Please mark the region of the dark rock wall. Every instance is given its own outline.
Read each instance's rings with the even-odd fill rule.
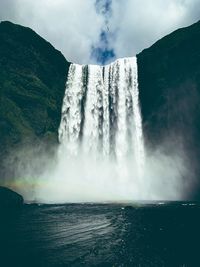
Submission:
[[[175,130],[183,133],[185,137],[195,137],[200,137],[200,121],[199,119],[200,111],[200,28],[200,22],[188,27],[176,31],[158,41],[154,45],[137,55],[138,65],[138,74],[140,94],[140,99],[146,137],[149,142],[155,143],[170,132]],[[190,135],[192,131],[193,136]]]
[[[166,139],[170,140],[177,150],[182,146],[186,152],[188,165],[191,170],[191,174],[199,178],[200,172],[199,162],[200,154],[200,63],[200,21],[190,26],[177,30],[157,42],[149,48],[137,55],[138,65],[138,74],[141,106],[146,144],[152,148],[160,145]]]

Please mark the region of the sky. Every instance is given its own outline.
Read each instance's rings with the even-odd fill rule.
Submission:
[[[8,20],[31,28],[48,41],[51,42],[54,47],[62,52],[68,61],[81,64],[105,64],[111,62],[117,58],[133,56],[150,46],[159,39],[173,31],[181,27],[188,26],[200,19],[200,0],[0,0],[0,21]]]

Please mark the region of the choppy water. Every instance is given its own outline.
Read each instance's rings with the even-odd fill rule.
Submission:
[[[148,203],[130,205],[114,204],[77,204],[55,205],[26,205],[18,216],[4,220],[1,216],[0,249],[0,266],[27,267],[32,266],[36,267],[45,266],[59,267],[60,266],[141,266],[167,266],[171,267],[176,266],[200,266],[199,248],[200,238],[200,204],[196,203],[179,202],[161,203]]]

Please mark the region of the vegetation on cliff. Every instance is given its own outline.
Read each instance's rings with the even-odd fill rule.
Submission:
[[[60,119],[62,101],[64,93],[67,74],[70,63],[67,62],[63,55],[50,44],[29,28],[23,27],[6,21],[0,23],[0,157],[3,157],[11,149],[18,144],[32,142],[38,140],[43,140],[46,142],[56,143],[57,139],[57,132]]]

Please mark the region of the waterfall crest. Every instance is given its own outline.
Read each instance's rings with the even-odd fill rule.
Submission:
[[[106,66],[90,65],[86,66],[75,64],[71,64],[69,71],[65,94],[62,109],[62,115],[59,130],[59,140],[67,155],[71,157],[80,153],[88,154],[104,158],[106,157],[111,158],[117,162],[121,162],[131,155],[137,164],[138,169],[141,169],[144,162],[144,146],[142,128],[142,124],[138,94],[137,64],[136,57],[118,59],[118,60]]]

